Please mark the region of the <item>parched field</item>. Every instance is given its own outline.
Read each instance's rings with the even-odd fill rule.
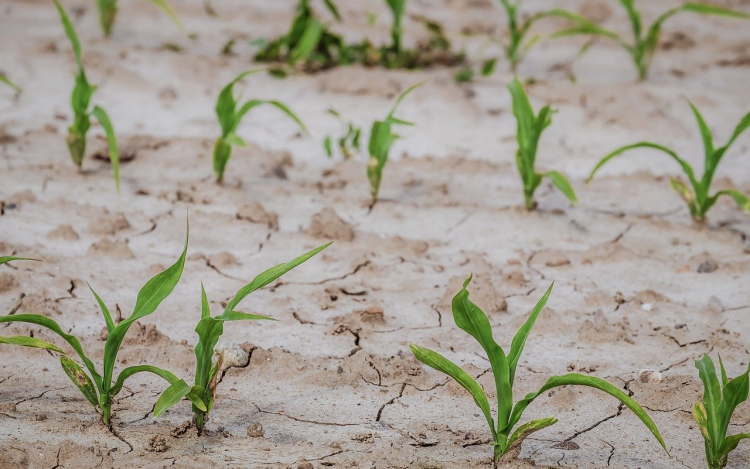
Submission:
[[[574,208],[546,182],[538,191],[539,210],[526,212],[514,158],[516,125],[506,85],[513,77],[502,59],[494,76],[458,85],[447,67],[411,72],[352,66],[280,80],[258,73],[236,87],[246,98],[279,99],[290,105],[311,130],[307,137],[274,108],[254,110],[238,131],[250,146],[235,149],[222,186],[214,183],[210,154],[219,129],[213,109],[219,90],[242,70],[253,68],[251,40],[285,33],[296,1],[214,0],[215,17],[207,15],[202,0],[172,2],[194,39],[185,38],[149,1],[122,0],[116,29],[109,41],[101,37],[93,1],[65,0],[81,39],[89,80],[99,85],[95,100],[109,111],[123,152],[121,194],[115,194],[102,128],[94,127],[82,173],[69,160],[65,140],[75,62],[53,6],[47,0],[7,0],[0,4],[0,69],[25,89],[19,96],[0,88],[0,253],[45,260],[0,266],[0,314],[40,313],[57,320],[94,358],[102,356],[104,323],[87,281],[113,310],[129,315],[141,285],[179,258],[189,216],[190,239],[183,279],[157,312],[134,325],[125,339],[117,368],[148,362],[192,378],[203,281],[214,312],[262,270],[333,240],[332,247],[241,303],[241,311],[272,316],[278,320],[228,323],[219,346],[242,350],[243,362],[224,371],[205,436],[186,426],[192,415],[187,401],[154,420],[151,409],[165,382],[146,374],[131,378],[114,404],[114,435],[46,351],[0,345],[0,468],[445,468],[491,467],[490,434],[471,397],[457,383],[417,362],[407,344],[414,343],[439,351],[463,366],[495,400],[490,364],[474,340],[454,325],[449,301],[472,272],[471,299],[489,314],[497,342],[505,347],[553,280],[554,290],[530,337],[518,369],[516,399],[539,388],[549,376],[575,371],[605,379],[630,393],[654,418],[673,457],[669,458],[634,415],[609,396],[587,388],[559,388],[531,404],[523,420],[555,415],[560,422],[527,438],[518,457],[501,467],[672,469],[705,467],[702,438],[690,412],[703,391],[693,362],[707,352],[720,353],[731,377],[746,371],[750,357],[750,219],[728,199],[718,202],[705,226],[692,222],[685,204],[668,186],[680,167],[662,156],[643,150],[609,164],[590,185],[583,182],[598,159],[616,147],[645,139],[667,144],[702,169],[703,145],[685,96],[700,107],[721,144],[750,107],[750,29],[746,22],[684,14],[668,22],[648,81],[639,83],[627,55],[613,43],[599,40],[574,67],[577,83],[568,80],[565,66],[574,59],[584,39],[545,40],[528,54],[518,74],[535,82],[526,88],[536,108],[548,103],[558,110],[540,144],[538,166],[568,174],[582,203]],[[371,211],[364,159],[326,158],[322,138],[341,132],[340,122],[325,112],[331,107],[363,127],[385,115],[399,92],[424,79],[430,82],[403,102],[399,116],[418,125],[401,128],[381,187],[381,200]],[[496,44],[484,49],[482,33],[501,37],[505,31],[499,3],[491,0],[411,0],[406,26],[406,43],[425,38],[417,17],[434,18],[473,62],[501,52]],[[389,20],[381,0],[339,2],[345,21],[333,27],[348,39],[387,41]],[[531,13],[553,5],[587,13],[612,29],[627,34],[627,18],[616,1],[528,1],[523,6]],[[750,192],[750,141],[745,135],[724,158],[715,185]],[[28,335],[60,343],[40,327],[2,324],[0,335]],[[729,432],[750,432],[750,406],[739,407]],[[732,469],[750,467],[750,444],[740,445],[729,461]],[[649,21],[675,1],[640,2]],[[664,379],[644,383],[637,374],[644,369],[660,371]],[[713,2],[750,13],[747,0]],[[547,34],[565,23],[539,22],[539,31]],[[234,55],[221,54],[224,43],[235,38]],[[378,11],[377,24],[369,26],[363,11]]]

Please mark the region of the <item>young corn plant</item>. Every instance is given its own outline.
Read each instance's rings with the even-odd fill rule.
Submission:
[[[705,354],[701,360],[696,360],[695,365],[699,372],[699,376],[704,386],[704,393],[702,401],[696,402],[693,408],[693,416],[704,438],[706,459],[709,469],[722,469],[727,466],[729,453],[733,451],[743,439],[750,439],[750,433],[745,433],[726,436],[732,415],[737,406],[747,400],[750,388],[750,365],[746,372],[732,380],[728,379],[721,357],[719,359],[721,378],[721,383],[717,375],[715,365],[709,355]]]
[[[545,177],[551,181],[553,185],[565,195],[574,206],[578,203],[575,192],[567,178],[558,171],[548,171],[544,173],[537,173],[535,164],[539,141],[543,132],[551,123],[553,111],[548,105],[543,107],[536,116],[522,84],[517,79],[514,79],[508,86],[511,94],[513,103],[512,108],[517,121],[517,132],[516,137],[518,145],[516,156],[516,164],[522,180],[526,208],[531,211],[537,206],[534,197],[534,193]]]
[[[639,79],[643,81],[648,77],[649,69],[660,39],[663,24],[670,18],[680,13],[684,12],[744,19],[750,19],[750,15],[738,12],[725,8],[704,3],[689,2],[677,7],[668,10],[659,16],[648,28],[644,28],[641,13],[635,6],[635,0],[618,0],[626,11],[630,20],[633,36],[632,43],[613,31],[602,27],[581,16],[577,16],[569,18],[576,24],[570,28],[555,33],[552,37],[561,37],[575,35],[585,35],[598,36],[613,40],[619,44],[630,56],[637,70]]]
[[[328,247],[332,243],[328,243],[290,261],[271,268],[258,275],[255,279],[238,291],[232,300],[228,302],[222,314],[217,316],[211,316],[208,299],[204,288],[201,286],[202,299],[201,308],[201,318],[195,330],[199,339],[195,349],[196,360],[195,383],[192,387],[182,380],[173,383],[160,397],[154,408],[154,417],[157,417],[186,396],[197,395],[204,407],[193,404],[194,420],[198,434],[202,434],[210,412],[213,407],[217,386],[222,370],[223,352],[214,364],[213,360],[215,347],[224,331],[224,322],[229,321],[254,320],[275,320],[270,317],[236,311],[235,309],[243,299],[255,291],[268,285]]]
[[[223,181],[224,174],[233,146],[246,146],[245,141],[237,135],[237,129],[245,115],[254,108],[266,104],[271,105],[277,108],[297,123],[303,132],[307,133],[307,129],[300,119],[285,105],[279,101],[273,100],[264,100],[252,99],[240,105],[239,99],[234,96],[234,85],[248,75],[259,72],[263,70],[249,70],[241,73],[221,90],[215,108],[222,133],[220,137],[216,140],[213,151],[213,168],[219,183]]]
[[[113,28],[116,16],[118,12],[118,0],[96,0],[99,14],[100,25],[103,33],[106,37],[110,36]],[[176,14],[170,6],[163,0],[149,0],[155,5],[163,11],[176,25],[180,30],[184,32],[185,28]]]
[[[329,31],[326,25],[316,16],[311,4],[311,0],[299,0],[292,24],[287,34],[264,45],[256,55],[256,60],[263,62],[285,62],[293,66],[299,62],[304,63],[309,70],[313,71],[332,67],[338,63],[347,61],[347,47],[341,36],[335,34]],[[336,4],[331,0],[322,0],[326,8],[332,15],[337,22],[342,20]]]
[[[104,348],[101,374],[97,369],[92,360],[85,354],[78,338],[65,332],[57,322],[45,316],[37,314],[17,314],[0,317],[0,323],[20,322],[41,326],[57,334],[74,350],[83,366],[73,359],[69,358],[61,348],[54,344],[26,336],[0,337],[0,343],[12,344],[49,350],[60,354],[60,361],[64,372],[81,392],[89,403],[97,409],[105,426],[112,429],[112,402],[122,389],[127,379],[140,372],[149,372],[161,377],[171,384],[180,381],[172,372],[150,365],[138,365],[127,367],[115,377],[115,366],[120,348],[126,334],[134,322],[155,312],[161,302],[169,296],[177,284],[183,271],[187,249],[187,233],[185,246],[180,257],[176,263],[147,282],[139,292],[133,312],[130,316],[117,324],[113,320],[108,308],[99,296],[91,289],[92,293],[102,312],[106,324],[107,336]],[[186,395],[198,409],[206,409],[205,405],[197,395],[191,392]]]
[[[402,52],[403,20],[403,18],[405,13],[407,0],[385,0],[388,7],[391,11],[393,18],[391,30],[391,38],[392,42],[390,48],[394,53],[399,54]]]
[[[509,42],[504,47],[506,57],[511,66],[511,70],[515,72],[526,53],[541,39],[541,35],[536,35],[529,37],[531,27],[538,21],[545,18],[556,17],[566,19],[578,23],[588,20],[577,14],[563,9],[553,9],[540,12],[530,16],[525,20],[521,20],[519,11],[523,0],[499,0],[506,13],[509,32]]]
[[[465,371],[438,353],[410,343],[411,349],[417,359],[426,365],[448,375],[471,394],[487,421],[493,441],[495,466],[508,453],[519,448],[525,438],[535,432],[555,424],[558,420],[554,417],[550,417],[534,420],[516,427],[528,405],[551,389],[563,386],[588,386],[610,394],[635,413],[668,453],[664,442],[655,424],[644,410],[627,394],[600,378],[573,373],[552,377],[536,392],[529,393],[514,405],[513,400],[513,389],[517,366],[529,335],[552,290],[552,285],[533,309],[527,320],[516,333],[507,354],[494,340],[490,323],[485,313],[469,299],[467,287],[472,279],[468,277],[462,289],[452,300],[453,317],[457,326],[476,339],[488,356],[494,377],[497,395],[496,421],[493,417],[489,401],[481,386]]]
[[[402,100],[413,91],[425,84],[427,82],[421,82],[407,88],[397,99],[391,111],[383,121],[375,121],[372,125],[369,138],[368,148],[370,157],[367,166],[367,175],[370,185],[370,189],[372,200],[372,207],[377,202],[383,171],[388,160],[390,149],[399,136],[393,133],[392,127],[395,125],[404,125],[411,126],[415,124],[393,116]]]
[[[104,130],[107,138],[110,159],[114,174],[116,188],[118,192],[120,187],[119,168],[119,154],[115,132],[108,115],[100,106],[94,106],[93,110],[89,111],[91,98],[97,87],[89,83],[83,66],[81,55],[81,45],[76,32],[66,12],[58,0],[53,0],[59,13],[65,32],[71,43],[77,66],[77,72],[75,76],[75,83],[71,97],[71,104],[74,116],[73,124],[68,128],[67,144],[71,158],[76,165],[81,168],[86,149],[86,136],[91,124],[90,118],[94,115]]]
[[[699,127],[704,147],[705,159],[705,169],[702,177],[698,179],[692,166],[678,155],[674,150],[660,144],[649,142],[641,142],[618,148],[601,159],[591,172],[587,181],[591,181],[599,169],[612,159],[632,149],[641,148],[648,148],[660,151],[668,155],[680,165],[691,186],[674,177],[670,181],[672,189],[678,193],[687,204],[693,219],[699,222],[705,222],[707,214],[721,196],[731,197],[742,211],[750,213],[750,198],[736,189],[719,190],[711,196],[711,185],[718,165],[731,146],[743,132],[750,128],[750,112],[745,116],[736,127],[728,142],[723,147],[715,148],[712,134],[702,115],[692,102],[688,101]]]

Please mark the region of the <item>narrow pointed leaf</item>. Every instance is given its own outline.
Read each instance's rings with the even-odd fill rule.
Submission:
[[[0,336],[0,344],[6,344],[19,345],[33,348],[44,349],[62,354],[66,353],[54,344],[38,339],[27,336]]]
[[[36,261],[41,262],[40,260],[36,259],[19,257],[11,256],[0,256],[0,265],[13,261],[17,261],[21,260],[28,261]]]
[[[721,441],[723,434],[720,434],[720,426],[721,418],[719,412],[719,408],[722,401],[720,384],[716,372],[714,363],[708,355],[705,353],[701,360],[695,361],[695,365],[699,372],[699,377],[704,385],[703,405],[706,415],[707,423],[707,427],[713,442]]]
[[[84,396],[93,406],[98,407],[99,405],[99,401],[96,389],[88,376],[76,362],[65,356],[61,356],[60,361],[63,369],[66,374],[81,392]]]
[[[117,193],[120,189],[119,160],[119,153],[116,136],[115,132],[108,115],[101,107],[95,106],[92,113],[103,127],[107,138],[110,161],[113,169]]]
[[[183,24],[172,8],[163,0],[150,0],[153,4],[160,8],[174,23],[181,32],[185,33],[185,28]]]
[[[248,313],[241,312],[237,311],[228,311],[214,318],[217,320],[226,321],[253,320],[267,320],[276,321],[276,319],[267,316]]]
[[[409,344],[410,349],[418,360],[426,365],[447,375],[452,378],[472,395],[476,404],[482,411],[494,437],[495,433],[494,423],[488,399],[480,385],[467,373],[462,369],[441,355],[433,351],[413,344]]]
[[[554,282],[548,289],[532,310],[528,318],[514,336],[508,356],[508,360],[510,372],[510,384],[513,385],[516,370],[518,362],[523,352],[524,347],[528,337],[540,313],[546,305],[554,285]]]
[[[544,177],[547,177],[553,184],[559,190],[568,198],[572,205],[578,205],[578,200],[574,190],[568,179],[562,174],[556,171],[549,171],[544,173]]]
[[[507,445],[509,449],[522,443],[524,439],[535,432],[556,424],[559,421],[554,417],[548,417],[546,418],[534,420],[520,426],[516,429],[508,440]]]
[[[104,317],[108,333],[110,333],[115,326],[112,318],[107,306],[99,296],[93,289],[87,281],[87,286],[89,287],[97,302]]]
[[[81,56],[82,55],[80,42],[76,32],[65,10],[58,0],[53,0],[54,3],[57,9],[66,34],[70,40],[78,68],[80,72],[83,68]]]

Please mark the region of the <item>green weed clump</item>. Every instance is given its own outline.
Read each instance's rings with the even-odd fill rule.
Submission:
[[[71,104],[74,117],[73,123],[68,129],[67,144],[71,158],[76,165],[81,168],[86,148],[86,136],[91,124],[90,117],[94,115],[104,130],[107,138],[110,160],[114,173],[114,177],[117,191],[119,192],[120,183],[119,172],[119,154],[115,132],[108,115],[100,106],[94,106],[93,110],[89,111],[91,98],[97,87],[89,83],[83,66],[81,55],[81,45],[76,32],[67,14],[58,0],[53,0],[58,10],[65,32],[71,43],[77,66],[77,72],[75,76],[75,83],[71,97]]]
[[[96,0],[99,16],[100,24],[102,31],[106,37],[110,37],[118,11],[118,0]],[[166,14],[167,14],[180,30],[184,32],[185,29],[181,21],[171,7],[163,0],[149,0]]]
[[[440,65],[452,66],[464,62],[464,55],[451,52],[451,44],[439,24],[425,19],[424,24],[430,34],[428,41],[419,45],[414,49],[403,48],[403,20],[406,10],[406,0],[384,0],[392,15],[391,44],[377,46],[366,40],[356,44],[347,44],[341,36],[331,31],[328,25],[319,19],[311,5],[311,0],[299,0],[291,26],[285,35],[264,44],[256,54],[255,59],[261,62],[285,63],[291,66],[301,65],[306,72],[314,72],[338,66],[360,63],[367,66],[380,66],[388,68],[401,68],[412,69]],[[342,18],[335,3],[331,0],[323,0],[323,4],[337,22],[341,22]]]
[[[232,146],[246,146],[245,141],[237,135],[237,128],[246,114],[255,107],[266,104],[276,107],[298,124],[302,131],[307,132],[306,128],[297,115],[291,111],[289,107],[279,101],[273,100],[265,100],[251,99],[240,106],[239,99],[235,97],[233,89],[235,84],[247,76],[263,70],[249,70],[241,73],[221,90],[215,108],[222,133],[215,143],[213,151],[213,168],[217,178],[217,182],[222,182],[227,164],[231,156]]]
[[[704,155],[705,167],[703,175],[700,179],[696,178],[694,170],[690,164],[679,156],[674,150],[660,144],[649,142],[641,142],[618,148],[601,159],[592,171],[588,179],[590,181],[599,169],[612,159],[632,149],[641,148],[649,148],[661,151],[676,161],[682,169],[689,182],[690,186],[678,179],[672,178],[670,181],[672,189],[678,193],[687,204],[693,219],[699,222],[705,222],[707,213],[721,196],[730,196],[743,211],[750,213],[750,199],[738,190],[732,189],[720,190],[711,196],[711,185],[716,171],[720,162],[733,143],[740,137],[743,132],[750,128],[750,113],[744,116],[735,129],[728,142],[723,147],[715,148],[712,134],[702,115],[692,102],[688,101],[698,124],[701,134],[704,147]]]
[[[486,419],[493,439],[494,461],[496,465],[504,455],[520,446],[525,438],[535,432],[555,424],[558,420],[554,417],[533,420],[515,428],[527,407],[538,397],[557,387],[566,386],[588,386],[610,394],[631,410],[644,424],[668,453],[664,442],[655,424],[644,410],[627,394],[600,378],[573,373],[552,377],[536,392],[529,393],[514,405],[513,400],[513,387],[518,363],[529,335],[552,290],[552,285],[533,309],[527,320],[515,334],[508,354],[494,341],[489,319],[483,311],[469,299],[467,287],[471,280],[469,276],[462,289],[452,300],[453,317],[457,326],[476,339],[488,356],[495,382],[497,398],[497,417],[495,422],[487,396],[476,380],[458,366],[434,351],[410,343],[410,348],[417,359],[426,365],[448,375],[470,393]]]
[[[57,322],[41,314],[17,314],[0,317],[0,323],[22,322],[37,325],[48,329],[58,335],[75,351],[84,367],[70,357],[57,345],[38,339],[26,336],[0,337],[0,343],[11,344],[44,349],[58,353],[63,370],[84,396],[88,402],[97,409],[105,426],[112,428],[111,409],[113,401],[122,389],[126,380],[137,373],[144,372],[154,373],[172,384],[180,380],[169,371],[150,365],[139,365],[127,367],[115,378],[114,370],[120,348],[126,334],[134,322],[153,313],[158,307],[171,293],[177,284],[183,271],[187,250],[187,235],[185,245],[180,257],[176,263],[147,282],[139,291],[134,309],[131,315],[117,324],[113,320],[107,307],[100,297],[91,289],[104,317],[107,333],[102,362],[103,373],[99,372],[93,362],[84,352],[80,342],[76,337],[65,332]],[[191,392],[186,395],[198,409],[207,409],[197,394]]]
[[[727,436],[727,432],[733,413],[737,406],[747,400],[750,388],[750,365],[746,372],[732,380],[728,379],[721,357],[719,357],[721,376],[721,383],[717,377],[715,365],[709,355],[705,354],[701,360],[696,360],[695,365],[699,372],[699,376],[704,386],[704,393],[702,401],[696,402],[693,408],[693,416],[704,438],[706,459],[709,469],[723,469],[728,464],[728,456],[738,445],[744,439],[750,439],[750,433],[744,433]]]
[[[684,12],[744,19],[750,19],[750,15],[738,12],[725,8],[704,3],[696,3],[690,2],[668,10],[662,14],[647,28],[643,27],[642,15],[635,5],[635,0],[619,0],[620,4],[626,9],[631,25],[633,33],[632,43],[612,30],[602,27],[579,15],[568,18],[576,24],[572,27],[555,33],[552,37],[561,37],[575,35],[587,35],[604,37],[615,41],[628,53],[637,69],[639,80],[646,80],[660,38],[663,24],[670,18],[680,13]]]
[[[222,370],[223,353],[216,362],[212,364],[215,347],[224,331],[224,322],[246,320],[274,320],[270,317],[242,312],[234,310],[243,299],[255,291],[266,286],[328,247],[330,242],[288,262],[271,268],[258,275],[254,280],[239,290],[234,297],[226,306],[222,314],[212,317],[205,289],[201,285],[202,295],[201,318],[195,330],[199,338],[195,351],[196,358],[195,385],[191,387],[183,380],[176,381],[161,395],[154,408],[154,416],[157,417],[186,396],[195,395],[204,403],[205,407],[193,404],[194,420],[199,436],[202,432],[214,403],[217,384],[220,380],[219,374]]]
[[[398,135],[393,133],[393,125],[404,125],[411,126],[415,124],[398,118],[394,115],[399,105],[405,97],[413,91],[427,82],[420,82],[408,88],[397,98],[396,102],[390,112],[384,120],[380,121],[375,121],[372,125],[369,138],[368,150],[370,155],[367,166],[367,176],[370,183],[370,189],[373,205],[377,202],[383,171],[387,163],[390,150],[393,144],[399,137]]]
[[[551,123],[553,111],[549,106],[544,106],[536,116],[524,88],[517,78],[508,85],[513,101],[513,112],[517,121],[517,129],[516,138],[518,145],[516,156],[516,164],[522,180],[526,209],[531,210],[537,206],[534,197],[534,193],[545,177],[549,179],[557,189],[561,191],[575,206],[578,202],[575,192],[567,178],[558,171],[548,171],[544,173],[537,173],[535,165],[539,141],[543,132]]]

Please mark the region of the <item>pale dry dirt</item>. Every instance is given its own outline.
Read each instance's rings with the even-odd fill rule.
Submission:
[[[689,411],[702,392],[692,363],[705,352],[720,353],[733,376],[748,367],[750,219],[725,200],[716,206],[706,227],[695,224],[667,181],[679,168],[663,156],[643,151],[610,165],[591,185],[582,182],[596,160],[614,147],[646,138],[668,144],[701,167],[702,146],[684,96],[698,104],[722,143],[750,106],[750,29],[739,21],[682,15],[669,22],[648,83],[637,83],[627,56],[612,43],[600,42],[574,67],[579,82],[568,81],[565,69],[583,40],[544,41],[530,53],[519,72],[537,80],[528,90],[536,107],[548,102],[559,110],[541,145],[538,166],[568,173],[579,191],[580,207],[572,208],[546,184],[539,190],[539,211],[525,212],[513,161],[515,123],[505,85],[511,78],[503,61],[494,77],[458,86],[449,69],[409,72],[352,67],[280,80],[258,74],[239,87],[246,97],[277,98],[289,103],[308,124],[312,137],[305,137],[273,109],[258,110],[240,128],[250,148],[236,148],[223,187],[213,183],[209,153],[218,129],[213,112],[214,97],[229,78],[252,66],[249,40],[284,33],[295,2],[215,1],[216,18],[206,14],[202,0],[172,2],[196,39],[185,38],[148,1],[124,0],[113,38],[102,40],[92,1],[65,0],[81,36],[90,80],[100,86],[93,100],[109,111],[129,161],[122,164],[122,194],[115,195],[108,162],[90,156],[105,149],[100,127],[94,127],[82,175],[69,160],[64,140],[74,61],[53,7],[47,0],[4,0],[0,6],[0,68],[25,88],[20,96],[1,89],[0,253],[41,258],[43,263],[17,263],[0,267],[0,312],[37,312],[53,318],[78,337],[91,356],[101,356],[103,321],[85,282],[89,281],[106,302],[128,314],[143,283],[178,257],[189,212],[191,235],[186,270],[174,294],[127,336],[117,368],[144,362],[166,367],[189,380],[194,364],[195,325],[200,313],[200,281],[205,284],[214,312],[256,273],[329,240],[337,241],[326,252],[244,301],[242,310],[274,316],[278,322],[231,323],[220,343],[249,351],[249,363],[226,371],[205,437],[179,426],[191,418],[184,401],[155,421],[149,411],[165,383],[147,375],[131,379],[115,405],[117,437],[106,429],[48,352],[0,346],[0,467],[65,468],[99,467],[490,468],[489,433],[470,397],[459,386],[415,361],[408,348],[410,341],[442,352],[471,372],[494,399],[491,374],[477,344],[453,324],[449,304],[464,278],[474,273],[473,299],[489,313],[498,341],[506,347],[527,313],[553,280],[555,290],[528,343],[519,368],[517,397],[538,388],[548,376],[575,370],[604,378],[627,390],[648,409],[662,431],[673,457],[669,459],[639,421],[610,397],[582,387],[557,389],[531,405],[525,419],[555,415],[561,422],[528,438],[519,456],[502,467],[701,469],[703,443]],[[404,102],[401,116],[419,125],[403,129],[384,179],[381,201],[370,213],[364,160],[326,159],[321,138],[340,131],[339,123],[324,111],[332,107],[362,126],[385,114],[397,92],[424,78],[431,82]],[[485,49],[482,34],[503,35],[501,7],[491,0],[411,0],[407,33],[410,43],[424,36],[415,18],[423,14],[444,24],[449,35],[476,61],[500,52],[496,45]],[[388,15],[381,1],[340,2],[347,22],[334,27],[352,41],[368,36],[387,41]],[[750,190],[750,142],[744,137],[725,158],[716,184]],[[618,31],[628,32],[627,19],[614,0],[551,2],[592,15]],[[11,325],[0,328],[1,335],[24,334],[60,341],[40,328]],[[750,466],[750,445],[741,445],[731,458],[731,469]],[[736,414],[731,432],[750,431],[750,405]],[[649,20],[677,1],[642,2]],[[663,372],[663,382],[642,384],[636,374],[646,368]],[[236,37],[235,56],[220,55],[222,45]],[[377,11],[377,25],[368,27],[364,10]],[[524,7],[533,13],[549,3],[529,0]],[[722,3],[750,13],[747,0]],[[541,32],[552,32],[557,22],[540,23]]]

